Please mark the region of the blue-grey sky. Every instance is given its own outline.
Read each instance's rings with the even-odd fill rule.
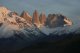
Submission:
[[[80,17],[79,19],[80,15],[80,0],[0,0],[0,5],[2,5],[8,8],[13,11],[15,11],[19,13],[20,13],[24,10],[28,11],[32,16],[32,14],[36,8],[39,12],[40,13],[44,11],[46,14],[47,15],[50,13],[60,13],[68,17],[73,21],[74,21],[74,23],[78,24],[76,23],[80,22]]]

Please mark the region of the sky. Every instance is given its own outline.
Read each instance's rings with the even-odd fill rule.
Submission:
[[[15,11],[19,13],[19,14],[24,10],[29,12],[32,17],[32,15],[35,9],[38,10],[39,13],[44,12],[45,12],[46,16],[47,15],[51,13],[53,14],[54,13],[62,14],[70,18],[75,24],[79,24],[80,20],[80,0],[0,0],[0,5],[2,5],[6,7],[12,11]]]

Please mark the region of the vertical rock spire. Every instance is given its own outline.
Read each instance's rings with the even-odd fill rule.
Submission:
[[[40,22],[41,26],[44,26],[46,22],[46,16],[44,12],[41,13],[39,19],[40,17]]]
[[[33,14],[33,23],[36,27],[40,27],[39,15],[38,14],[37,10],[35,10]]]

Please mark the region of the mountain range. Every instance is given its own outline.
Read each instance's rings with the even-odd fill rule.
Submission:
[[[35,43],[36,42],[40,42],[44,40],[45,38],[45,40],[49,38],[48,37],[52,38],[52,40],[54,36],[55,38],[53,39],[58,39],[55,37],[59,37],[55,35],[59,35],[60,39],[63,39],[60,37],[65,37],[60,35],[66,34],[73,33],[77,34],[75,33],[80,33],[80,27],[77,27],[73,26],[73,24],[72,20],[71,20],[67,17],[61,14],[49,14],[47,17],[46,15],[43,11],[40,15],[36,9],[33,13],[33,16],[31,16],[28,12],[24,11],[20,14],[22,15],[20,15],[16,12],[15,11],[13,12],[11,11],[7,8],[3,6],[0,6],[0,49],[4,51],[5,50],[9,50],[11,51],[18,50],[25,47],[25,46],[29,47],[28,46]]]
[[[9,30],[12,34],[14,30],[17,31],[24,30],[22,29],[29,28],[34,28],[35,27],[39,29],[44,27],[51,28],[61,27],[68,26],[72,26],[73,22],[68,18],[65,16],[61,14],[49,14],[47,17],[43,11],[39,16],[39,14],[37,10],[36,9],[33,13],[33,16],[30,16],[28,12],[24,11],[20,14],[22,15],[20,15],[16,12],[13,12],[6,8],[7,7],[1,6],[0,9],[0,22],[1,34],[0,35],[2,35],[2,36],[6,34],[7,35],[6,33],[8,33],[8,35],[13,35],[9,33]],[[3,28],[5,29],[2,29]]]
[[[14,12],[13,12],[2,6],[1,8],[0,6],[0,22],[4,22],[8,23],[6,22],[16,25],[19,23],[22,23],[23,25],[23,26],[29,24],[28,26],[34,25],[35,26],[39,28],[40,27],[45,26],[52,27],[50,28],[58,27],[66,25],[68,26],[69,24],[69,26],[72,25],[72,21],[65,16],[61,14],[49,14],[48,17],[44,14],[46,13],[42,13],[39,15],[37,10],[34,11],[33,16],[30,16],[28,12],[24,11],[23,11],[19,17],[18,13]],[[26,24],[24,24],[24,23],[25,23]]]

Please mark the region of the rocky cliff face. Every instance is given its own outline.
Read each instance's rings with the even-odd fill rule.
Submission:
[[[47,18],[46,26],[47,24],[47,26],[52,28],[57,27],[69,26],[72,25],[72,21],[67,18],[66,16],[59,14],[49,14]]]
[[[19,16],[18,15],[16,12],[12,12],[6,8],[2,6],[0,8],[0,24],[5,25],[3,26],[8,27],[14,30],[18,30],[22,28],[30,27],[31,25],[26,21],[27,20]]]
[[[32,24],[32,18],[29,14],[28,12],[24,11],[21,13],[21,17],[25,19],[29,24]]]
[[[38,27],[40,27],[39,15],[36,9],[33,14],[33,24]]]
[[[0,22],[3,22],[4,20],[4,18],[10,11],[6,8],[2,6],[0,8]]]
[[[65,25],[63,26],[68,26],[66,25],[70,26],[73,25],[73,22],[65,16],[64,15],[65,19],[64,18]]]
[[[16,26],[17,28],[21,28],[32,27],[33,25],[39,28],[43,26],[48,26],[50,28],[60,27],[65,26],[71,26],[72,25],[72,21],[65,16],[60,14],[49,14],[47,18],[45,14],[46,13],[42,13],[39,15],[37,10],[34,11],[33,16],[33,17],[30,16],[28,12],[24,11],[23,11],[19,17],[18,13],[14,12],[13,12],[2,6],[1,8],[0,6],[0,22],[1,26],[3,23],[7,23],[7,24]]]
[[[44,26],[45,26],[46,22],[46,17],[45,13],[41,13],[39,19],[40,17],[40,21],[41,27]]]

